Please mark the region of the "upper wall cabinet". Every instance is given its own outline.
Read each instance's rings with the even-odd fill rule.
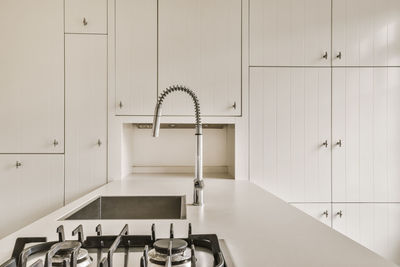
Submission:
[[[333,60],[333,65],[342,66],[400,66],[400,1],[396,0],[333,0]]]
[[[107,0],[65,0],[65,33],[86,33],[107,34]]]
[[[330,148],[331,132],[331,68],[250,68],[250,133],[250,175],[255,183],[263,187],[270,192],[289,202],[331,202],[331,152]]]
[[[332,130],[333,143],[332,150],[332,171],[333,201],[338,202],[400,202],[400,138],[400,122],[399,118],[400,110],[400,68],[333,68]]]
[[[63,0],[39,0],[35,1],[25,0],[16,1],[12,0],[2,0],[0,4],[0,30],[1,34],[0,51],[0,123],[1,127],[0,136],[0,153],[62,153],[64,145],[64,42],[63,17]]]
[[[152,115],[153,113],[157,95],[157,0],[116,0],[116,113],[119,115]]]
[[[329,66],[331,57],[330,53],[331,49],[331,0],[250,0],[250,65],[255,66]]]
[[[241,114],[241,0],[159,0],[159,83],[158,89],[159,93],[169,86],[176,84],[184,85],[194,90],[199,97],[202,115],[213,115],[228,116]],[[167,99],[163,107],[163,113],[167,115],[193,115],[193,104],[187,95],[177,94]]]

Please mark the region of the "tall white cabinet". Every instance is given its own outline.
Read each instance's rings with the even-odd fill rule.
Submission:
[[[302,1],[250,0],[249,59],[249,72],[250,180],[322,222],[391,260],[400,263],[398,249],[400,242],[399,220],[400,178],[400,2],[396,0],[336,0],[326,1],[306,0]]]
[[[0,44],[0,123],[1,127],[0,136],[0,153],[63,153],[64,143],[64,103],[63,99],[64,89],[64,62],[63,53],[64,49],[63,30],[63,0],[18,1],[6,0],[0,2],[0,31],[2,36]]]
[[[65,198],[67,203],[106,183],[107,165],[107,35],[69,34],[65,36],[66,52],[66,67],[65,71],[66,79],[66,86],[65,90],[66,94],[66,109],[65,124],[66,128],[65,137],[66,141],[65,158]]]
[[[331,154],[330,150],[331,140],[331,96],[330,92],[331,82],[331,73],[329,68],[250,68],[250,130],[252,134],[250,140],[251,157],[250,162],[250,177],[258,184],[289,202],[331,202]]]

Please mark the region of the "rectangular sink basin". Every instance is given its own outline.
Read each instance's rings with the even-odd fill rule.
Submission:
[[[101,196],[96,199],[88,203],[71,214],[66,216],[63,220],[88,220],[137,219],[186,219],[186,196]]]

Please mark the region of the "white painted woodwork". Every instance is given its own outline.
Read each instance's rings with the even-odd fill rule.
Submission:
[[[400,66],[400,1],[396,0],[333,0],[332,52],[333,52],[332,64],[336,66]],[[341,59],[336,57],[341,51]]]
[[[333,201],[338,202],[400,202],[400,142],[399,138],[400,134],[400,68],[334,68],[333,75],[332,143],[332,169]],[[336,145],[337,140],[342,140],[342,147]]]
[[[116,0],[116,24],[115,28],[116,48],[116,100],[115,107],[117,115],[153,115],[157,94],[157,0]],[[122,107],[119,106],[121,101]]]
[[[331,203],[292,203],[293,206],[299,209],[305,213],[325,224],[330,227],[331,227],[331,220],[332,216],[331,209]]]
[[[101,35],[93,35],[71,34],[65,36],[66,48],[66,112],[65,123],[66,127],[65,170],[65,192],[66,202],[69,202],[106,183],[107,179],[107,86],[107,36]],[[100,139],[101,145],[97,144]]]
[[[107,0],[65,0],[65,33],[84,33],[107,34]]]
[[[331,0],[250,0],[250,66],[330,66],[331,53]],[[327,52],[327,59],[323,58],[324,52]]]
[[[194,90],[199,97],[202,115],[213,115],[228,116],[241,114],[241,0],[159,0],[159,75],[158,92],[161,93],[166,87],[176,84],[184,85]],[[178,92],[167,98],[163,105],[163,114],[168,115],[190,115],[194,113],[193,103],[189,96]],[[236,109],[232,108],[236,101]]]
[[[23,0],[19,1],[5,0],[0,2],[0,30],[1,34],[0,49],[0,123],[1,127],[0,136],[0,153],[62,153],[64,145],[64,61],[63,0],[43,0],[33,1]],[[54,140],[58,140],[58,146],[53,145]]]
[[[400,257],[398,250],[400,243],[400,231],[399,227],[400,221],[400,203],[347,203],[345,204],[333,204],[332,224],[334,229],[342,233],[348,237],[390,260],[398,264],[400,263]],[[339,216],[338,212],[342,212],[342,217]]]
[[[0,186],[1,190],[0,199],[0,213],[4,215],[0,222],[0,238],[1,238],[63,206],[64,196],[64,170],[63,172],[64,159],[64,155],[20,155],[15,154],[11,155],[2,154],[0,157]],[[21,166],[17,168],[16,161],[21,162]]]
[[[250,176],[254,182],[268,191],[289,202],[320,202],[331,201],[331,153],[330,149],[331,129],[331,71],[327,68],[250,68],[250,130],[251,134],[250,141]],[[322,146],[326,139],[329,147]]]

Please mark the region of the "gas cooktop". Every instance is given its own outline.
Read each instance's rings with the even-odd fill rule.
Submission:
[[[129,235],[128,230],[128,225],[124,226],[118,235],[103,235],[100,223],[96,228],[97,236],[89,236],[85,239],[82,224],[72,231],[72,236],[77,236],[77,240],[65,240],[64,228],[61,224],[57,229],[58,241],[49,241],[44,237],[27,237],[17,238],[15,244],[11,259],[4,263],[0,267],[43,267],[59,266],[66,267],[86,267],[90,266],[109,267],[129,266],[152,267],[160,266],[171,267],[205,267],[209,266],[220,267],[232,267],[224,242],[214,234],[192,234],[191,224],[188,225],[188,235],[184,238],[174,238],[173,223],[170,227],[169,238],[156,238],[155,224],[151,225],[151,235]]]

